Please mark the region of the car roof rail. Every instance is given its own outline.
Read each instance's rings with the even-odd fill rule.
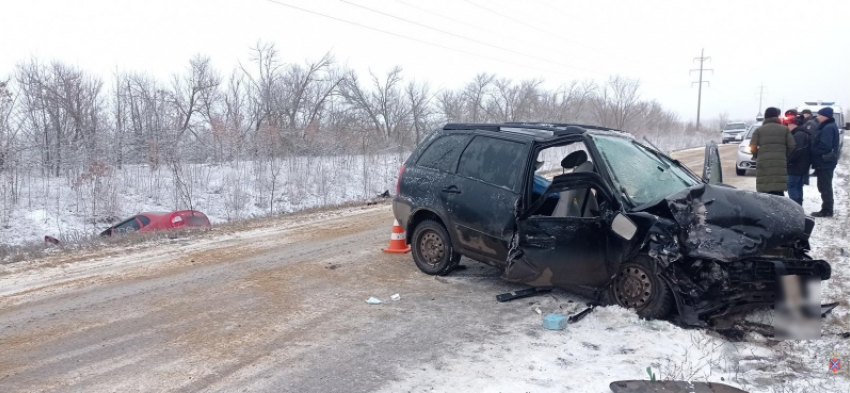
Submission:
[[[621,130],[609,127],[605,127],[593,125],[580,124],[572,123],[559,123],[537,122],[509,122],[505,124],[532,126],[543,126],[557,129],[562,130],[566,130],[572,127],[576,128],[580,128],[585,130],[598,130],[609,131],[626,132]]]
[[[570,135],[583,134],[589,130],[600,130],[622,132],[622,131],[605,127],[592,126],[562,123],[524,122],[508,122],[506,123],[449,123],[444,126],[442,130],[472,130],[513,133],[533,136],[536,137],[550,137]]]

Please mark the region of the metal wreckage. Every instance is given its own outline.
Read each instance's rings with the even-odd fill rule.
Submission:
[[[827,261],[811,259],[809,241],[815,222],[791,199],[735,189],[722,183],[719,154],[715,144],[707,146],[703,181],[648,204],[628,208],[616,205],[615,189],[626,190],[617,186],[616,173],[612,173],[613,182],[608,182],[596,173],[572,173],[555,177],[544,195],[523,212],[517,212],[516,226],[503,276],[508,281],[527,283],[535,287],[556,287],[588,296],[603,304],[617,304],[636,309],[641,317],[662,318],[674,313],[673,321],[686,326],[712,326],[726,315],[773,306],[777,301],[779,277],[791,275],[807,280],[829,280],[832,269]],[[598,219],[566,219],[540,213],[550,195],[554,193],[571,198],[570,191],[588,194]],[[607,159],[601,138],[593,138],[603,159]],[[822,307],[822,313],[833,309],[833,304]],[[681,165],[676,161],[667,157],[668,165]],[[564,263],[566,254],[571,262]]]

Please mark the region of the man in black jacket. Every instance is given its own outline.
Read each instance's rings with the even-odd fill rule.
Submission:
[[[811,161],[813,166],[817,172],[817,184],[822,200],[822,206],[820,211],[812,213],[812,217],[832,217],[834,213],[834,201],[832,185],[834,170],[837,164],[838,157],[839,137],[839,132],[833,117],[833,109],[828,106],[819,110],[817,116],[819,124],[818,130],[812,141],[811,154]]]
[[[788,110],[785,114],[786,123],[796,143],[795,148],[788,157],[787,172],[788,197],[802,206],[803,200],[803,186],[809,183],[810,159],[810,144],[811,136],[806,128],[801,126],[805,120],[802,116],[798,116],[796,110]]]
[[[816,134],[819,124],[816,117],[814,117],[810,109],[805,109],[799,113],[803,116],[803,120],[802,124],[798,124],[798,126],[802,126],[808,133],[812,138]]]

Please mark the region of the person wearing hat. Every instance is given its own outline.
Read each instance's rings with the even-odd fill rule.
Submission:
[[[755,130],[750,141],[750,148],[753,158],[757,163],[757,172],[756,187],[757,191],[774,195],[783,196],[787,188],[787,158],[797,145],[788,128],[784,126],[779,118],[781,113],[778,108],[770,107],[765,110],[763,125]]]
[[[803,123],[798,125],[801,126],[808,132],[810,136],[814,136],[817,131],[819,124],[817,120],[813,115],[811,110],[805,109],[800,112],[804,120]]]
[[[839,132],[833,117],[834,113],[832,107],[824,107],[817,112],[817,117],[819,124],[818,129],[813,139],[811,150],[811,157],[812,165],[816,170],[817,187],[821,195],[822,203],[820,211],[810,214],[814,217],[832,217],[834,213],[834,200],[832,184],[834,172],[838,160]]]
[[[796,146],[788,157],[787,184],[789,198],[793,200],[802,206],[803,202],[803,186],[809,184],[810,162],[810,145],[811,135],[802,125],[806,120],[801,116],[797,115],[797,111],[792,109],[785,112],[785,122],[795,142]]]

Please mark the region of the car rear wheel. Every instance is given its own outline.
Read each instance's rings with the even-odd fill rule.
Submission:
[[[651,263],[646,256],[639,256],[634,260],[622,264],[618,273],[611,286],[611,294],[615,302],[622,307],[634,309],[640,317],[650,319],[658,319],[666,317],[672,310],[674,301],[672,292],[664,280],[655,273]]]
[[[457,266],[460,260],[461,256],[454,251],[452,243],[447,231],[443,225],[437,222],[431,220],[427,220],[417,225],[413,235],[412,250],[414,260],[418,268],[423,272],[430,275],[446,275]]]
[[[739,176],[745,176],[746,174],[746,169],[742,169],[736,168],[736,175]]]

